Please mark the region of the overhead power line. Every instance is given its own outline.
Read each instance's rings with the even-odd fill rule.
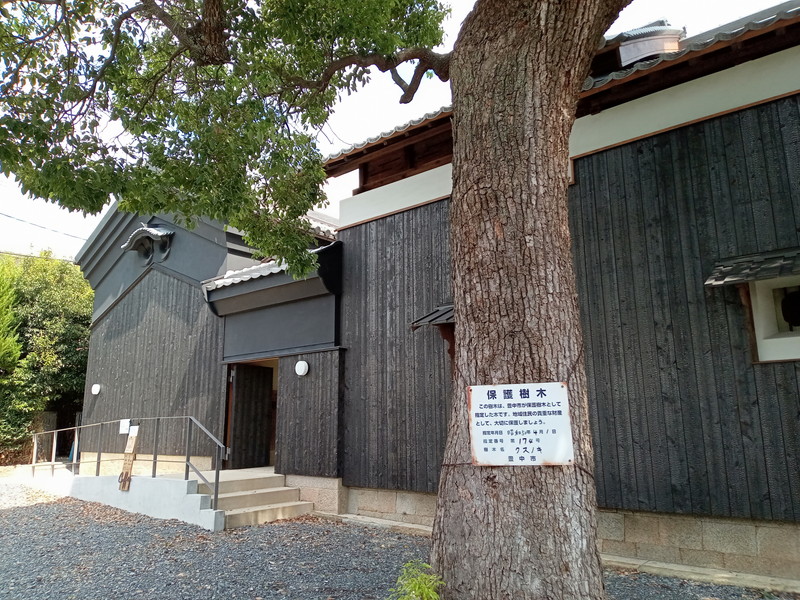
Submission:
[[[3,216],[23,223],[29,225],[48,231],[56,233],[73,238],[83,241],[86,241],[87,238],[83,238],[69,233],[54,229],[43,226],[20,218],[15,216],[0,212],[0,216]]]
[[[4,251],[0,250],[0,255],[5,256],[9,256],[17,258],[25,258],[23,259],[32,258],[42,260],[50,260],[69,263],[74,264],[74,261],[65,258],[61,258],[54,256],[44,256],[24,254],[8,251]]]

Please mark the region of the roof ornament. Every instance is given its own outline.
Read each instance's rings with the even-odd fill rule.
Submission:
[[[141,227],[133,231],[126,242],[120,247],[124,251],[132,251],[137,252],[143,261],[145,266],[152,264],[154,262],[165,262],[171,248],[171,239],[175,232],[160,225],[149,225],[145,223],[141,223]]]

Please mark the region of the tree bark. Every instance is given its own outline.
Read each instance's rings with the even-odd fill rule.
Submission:
[[[200,23],[200,34],[199,44],[203,51],[202,61],[198,64],[224,64],[230,60],[230,56],[227,46],[227,41],[225,37],[225,18],[222,0],[204,0],[202,17]]]
[[[451,215],[456,333],[453,406],[441,476],[432,553],[433,568],[445,579],[442,598],[455,600],[602,599],[605,595],[596,541],[595,486],[580,317],[576,296],[567,208],[568,144],[580,88],[602,35],[627,0],[479,0],[463,26],[451,62],[454,145]],[[471,384],[567,382],[575,457],[575,466],[535,466],[479,467],[471,464],[466,391]]]

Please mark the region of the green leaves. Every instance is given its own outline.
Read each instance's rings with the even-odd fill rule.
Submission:
[[[37,413],[49,407],[67,404],[79,405],[83,395],[93,294],[76,265],[53,259],[48,252],[36,257],[16,259],[6,257],[0,258],[0,361],[5,340],[12,340],[12,350],[5,370],[0,365],[0,447],[13,446],[27,437],[29,424]],[[16,358],[13,347],[16,343]],[[3,301],[10,297],[12,302]]]
[[[13,282],[12,269],[6,263],[0,263],[0,377],[7,375],[14,370],[20,357],[21,349],[17,333],[17,319],[14,309],[16,298]]]
[[[445,9],[437,0],[265,0],[259,4],[220,0],[230,62],[202,66],[192,58],[205,43],[203,3],[190,0],[169,4],[146,0],[139,4],[102,0],[87,0],[50,5],[28,0],[14,0],[3,5],[7,15],[0,23],[0,171],[14,174],[27,192],[77,210],[96,212],[114,196],[125,210],[147,213],[165,212],[186,220],[203,214],[243,229],[264,254],[286,258],[297,276],[314,267],[305,251],[311,241],[303,215],[322,201],[322,158],[312,142],[316,130],[324,124],[338,95],[361,86],[369,77],[368,67],[349,67],[326,77],[326,69],[336,61],[356,54],[390,57],[407,48],[439,44]]]
[[[388,600],[439,600],[438,589],[446,584],[441,577],[433,572],[430,565],[415,559],[403,565],[402,569],[395,588],[390,589],[391,595]]]

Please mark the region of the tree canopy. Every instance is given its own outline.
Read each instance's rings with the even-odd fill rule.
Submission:
[[[0,327],[6,325],[5,331],[13,331],[16,339],[16,360],[7,363],[6,368],[0,371],[0,447],[12,447],[27,437],[29,427],[35,415],[43,410],[70,407],[78,411],[83,395],[93,297],[92,290],[76,266],[64,261],[54,259],[48,252],[39,256],[19,258],[7,256],[0,258]],[[3,290],[10,290],[10,302],[3,302]],[[4,334],[0,328],[0,345]]]
[[[442,40],[441,22],[447,10],[436,0],[274,0],[258,3],[219,0],[143,1],[138,3],[110,0],[1,0],[0,5],[0,164],[5,174],[13,173],[27,192],[74,210],[97,212],[114,196],[122,209],[133,212],[174,214],[186,220],[201,215],[219,219],[247,232],[251,243],[266,254],[286,258],[298,274],[310,269],[314,258],[305,251],[311,241],[305,216],[309,209],[325,201],[320,188],[325,176],[313,135],[327,118],[336,99],[368,80],[371,66],[386,71],[407,60],[420,59],[421,66],[408,84],[395,73],[409,100],[425,71],[436,65],[444,78],[447,70],[428,49]]]

